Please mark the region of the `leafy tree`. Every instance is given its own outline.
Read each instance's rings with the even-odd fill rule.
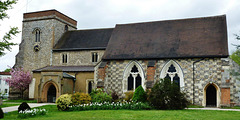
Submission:
[[[13,67],[10,72],[11,76],[11,78],[8,78],[4,80],[9,84],[10,88],[11,87],[21,91],[21,97],[23,100],[23,94],[25,90],[29,88],[29,84],[30,84],[32,80],[31,73],[29,72],[24,72],[22,68],[17,68],[13,69]]]
[[[230,54],[230,58],[234,61],[239,65],[240,65],[240,50],[238,48],[231,56]]]
[[[189,103],[186,98],[184,94],[182,93],[181,92],[178,85],[173,82],[172,82],[168,79],[161,79],[159,83],[158,81],[151,90],[149,97],[149,100],[151,104],[152,104],[154,108],[159,109],[184,109]]]
[[[11,50],[11,46],[16,45],[18,44],[11,42],[9,41],[13,38],[11,37],[14,36],[18,33],[20,32],[17,27],[11,27],[9,31],[10,32],[7,32],[3,37],[1,41],[0,39],[0,56],[3,56],[5,54],[4,51],[5,50],[11,51],[9,50]],[[8,18],[8,16],[6,12],[7,10],[12,9],[12,5],[15,4],[16,4],[17,0],[7,0],[3,1],[1,0],[0,3],[0,20],[3,20],[4,18]]]
[[[11,70],[12,69],[8,68],[3,71],[5,72],[10,72]]]

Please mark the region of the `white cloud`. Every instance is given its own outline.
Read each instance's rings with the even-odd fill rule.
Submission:
[[[13,10],[9,11],[10,19],[1,22],[0,30],[1,36],[3,31],[8,29],[10,25],[11,26],[18,26],[21,30],[22,22],[22,14],[26,12],[26,2],[29,2],[27,9],[28,12],[40,11],[45,10],[51,9],[55,9],[61,12],[78,21],[78,29],[105,28],[113,27],[117,24],[143,22],[176,19],[211,16],[227,14],[227,20],[229,47],[229,51],[233,51],[235,48],[230,44],[240,44],[240,41],[236,41],[233,34],[240,33],[240,18],[239,14],[240,8],[240,1],[238,0],[184,0],[118,0],[21,0],[15,5]],[[5,69],[7,65],[13,65],[15,61],[14,57],[18,51],[18,47],[14,48],[12,53],[8,52],[6,56],[0,58],[0,71]],[[21,33],[13,40],[19,44],[21,41]]]

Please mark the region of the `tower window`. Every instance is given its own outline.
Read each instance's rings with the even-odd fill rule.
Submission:
[[[92,52],[92,62],[98,62],[98,53],[94,52],[93,54]]]
[[[38,30],[35,30],[35,42],[40,42],[40,32],[41,34],[40,30],[36,29]]]
[[[68,59],[67,61],[67,54],[62,54],[62,63],[67,63]]]
[[[69,31],[68,30],[68,25],[65,25],[65,32]]]

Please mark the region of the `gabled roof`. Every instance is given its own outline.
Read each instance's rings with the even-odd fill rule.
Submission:
[[[109,40],[113,30],[113,28],[109,28],[107,29],[101,29],[85,30],[81,30],[71,31],[65,32],[58,42],[55,46],[53,50],[53,51],[57,51],[78,50],[97,50],[101,49],[105,50],[107,46]]]
[[[103,58],[104,60],[123,59],[150,59],[173,58],[183,58],[206,57],[227,57],[228,55],[227,29],[226,24],[226,16],[219,16],[198,18],[177,20],[172,20],[151,22],[128,24],[116,25],[113,31],[104,55]]]
[[[94,66],[48,66],[41,68],[40,68],[32,71],[35,72],[50,71],[54,71],[54,70],[58,71],[69,72],[93,72],[94,70]]]

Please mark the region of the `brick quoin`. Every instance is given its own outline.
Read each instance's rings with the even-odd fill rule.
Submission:
[[[221,104],[224,105],[229,105],[230,103],[230,88],[221,88]]]
[[[106,65],[104,68],[99,68],[98,71],[99,78],[97,79],[102,79],[104,82],[105,76],[106,76],[105,71],[107,67]]]
[[[147,70],[147,81],[153,81],[154,79],[154,78],[156,67],[148,67]]]

